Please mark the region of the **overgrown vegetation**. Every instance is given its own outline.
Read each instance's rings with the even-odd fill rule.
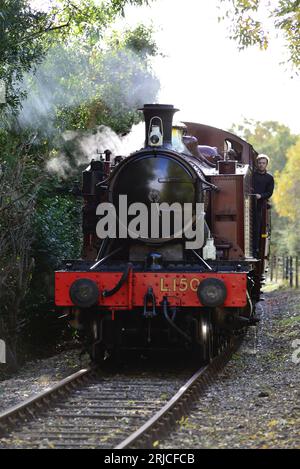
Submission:
[[[6,88],[6,103],[0,105],[0,337],[7,342],[9,366],[17,368],[30,346],[40,351],[54,344],[64,331],[62,325],[58,325],[53,300],[53,272],[64,258],[80,257],[81,235],[81,202],[72,195],[72,189],[82,170],[92,156],[88,150],[83,148],[84,158],[75,162],[65,131],[92,132],[98,125],[107,125],[117,132],[128,132],[137,119],[135,111],[147,99],[155,99],[159,84],[151,68],[150,58],[159,52],[152,38],[152,31],[141,25],[135,29],[119,33],[112,30],[114,19],[123,14],[126,4],[145,5],[148,0],[107,0],[100,2],[89,0],[58,0],[48,4],[49,9],[39,10],[40,3],[27,0],[1,1],[0,21],[0,79]],[[48,163],[55,157],[58,166],[68,165],[71,171],[48,171]],[[148,95],[144,96],[144,89],[148,89]]]

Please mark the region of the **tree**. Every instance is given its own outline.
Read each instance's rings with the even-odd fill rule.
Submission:
[[[156,53],[156,47],[152,40],[150,31],[143,27],[124,33],[123,37],[112,34],[109,42],[105,42],[104,32],[117,16],[123,13],[126,4],[146,4],[149,0],[63,0],[51,1],[51,10],[38,11],[31,6],[29,0],[5,0],[1,2],[0,21],[0,79],[4,79],[7,90],[7,104],[1,108],[0,135],[0,337],[7,340],[12,361],[17,364],[17,346],[23,330],[24,319],[28,319],[26,333],[44,340],[49,331],[47,319],[56,322],[53,301],[48,298],[54,271],[63,257],[78,257],[80,248],[80,204],[70,195],[72,180],[62,182],[59,178],[46,172],[46,164],[53,151],[57,154],[62,150],[58,137],[67,129],[91,129],[100,123],[110,124],[118,131],[128,131],[136,118],[132,110],[137,103],[131,91],[138,87],[137,77],[145,76],[154,83],[153,94],[157,89],[157,81],[151,71],[149,57]],[[38,90],[42,92],[38,106],[45,105],[47,96],[50,107],[46,107],[43,115],[34,121],[34,112],[28,114],[29,119],[25,120],[26,107],[31,98],[36,98]],[[8,117],[7,125],[3,125],[4,114]],[[75,164],[73,174],[81,170]],[[107,68],[113,61],[117,67]],[[134,98],[131,102],[126,102],[125,97]]]
[[[31,254],[31,246],[33,234],[33,219],[38,190],[41,179],[38,168],[33,165],[29,158],[30,142],[24,142],[21,146],[16,142],[11,142],[11,148],[18,157],[13,161],[3,159],[0,168],[0,299],[0,336],[6,340],[8,351],[8,363],[12,368],[17,368],[17,347],[19,334],[25,317],[21,307],[28,290],[34,265],[34,261]]]
[[[18,122],[21,127],[30,127],[42,137],[52,141],[55,147],[58,142],[53,141],[53,136],[61,134],[66,130],[88,129],[100,125],[108,126],[118,133],[127,133],[139,118],[135,110],[146,102],[155,100],[159,89],[159,82],[152,70],[150,59],[157,54],[157,47],[152,38],[152,30],[141,25],[133,30],[128,30],[121,33],[111,32],[96,48],[75,38],[67,45],[57,44],[50,49],[43,63],[38,66],[35,74],[26,77],[26,85],[28,92],[28,98],[22,102],[22,109],[18,117]]]
[[[233,132],[239,135],[247,141],[252,144],[255,149],[260,153],[267,154],[270,158],[269,170],[275,174],[277,171],[281,171],[285,166],[287,159],[287,151],[297,141],[297,136],[292,134],[290,129],[285,125],[275,121],[262,121],[246,120],[246,118],[242,124],[233,126]]]
[[[51,25],[51,30],[56,34],[56,40],[60,40],[64,41],[66,37],[85,37],[89,44],[93,45],[99,42],[108,26],[119,16],[124,16],[124,10],[127,4],[140,6],[149,4],[152,0],[105,0],[101,2],[94,0],[56,0],[53,5],[48,14],[48,19]]]
[[[0,79],[6,84],[6,101],[8,106],[12,109],[16,109],[20,105],[20,101],[24,95],[21,90],[20,83],[24,73],[32,69],[34,65],[40,61],[43,55],[44,50],[40,35],[36,35],[37,31],[45,28],[47,21],[46,13],[36,12],[31,9],[29,3],[25,0],[5,0],[1,3],[0,18]]]
[[[300,199],[300,137],[292,147],[290,147],[287,153],[287,162],[283,172],[277,174],[277,189],[274,198],[277,210],[280,216],[286,217],[292,221],[295,222],[300,219],[300,206],[298,202]]]
[[[150,0],[106,0],[100,3],[95,0],[59,0],[49,3],[49,11],[41,11],[32,7],[29,0],[2,0],[0,14],[0,80],[5,83],[7,106],[1,110],[11,110],[15,112],[19,109],[21,101],[26,94],[22,85],[24,73],[35,70],[36,65],[42,61],[50,47],[59,42],[68,42],[72,37],[85,37],[85,42],[93,45],[99,41],[108,25],[112,23],[117,16],[124,14],[124,9],[127,4],[133,4],[137,5],[148,4]]]
[[[221,19],[227,18],[230,22],[230,30],[231,38],[237,41],[241,49],[254,45],[258,45],[262,49],[266,49],[270,43],[269,21],[273,23],[275,29],[283,33],[286,43],[288,54],[288,61],[298,69],[300,65],[300,0],[278,0],[266,2],[265,0],[220,0],[221,3],[227,3],[226,13]]]
[[[299,255],[300,239],[300,208],[298,202],[300,198],[300,138],[299,136],[296,142],[287,152],[287,162],[285,168],[281,173],[277,173],[276,182],[276,190],[274,194],[274,199],[276,210],[281,218],[280,237],[278,237],[278,251],[287,252],[291,255]]]

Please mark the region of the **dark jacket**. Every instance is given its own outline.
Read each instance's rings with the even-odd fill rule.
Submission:
[[[255,194],[260,194],[263,200],[264,199],[268,199],[272,196],[274,189],[274,179],[272,175],[266,172],[267,173],[260,173],[257,171],[255,171],[253,177],[253,190]]]

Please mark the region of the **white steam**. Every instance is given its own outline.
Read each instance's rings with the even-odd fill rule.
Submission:
[[[68,131],[64,132],[63,137],[64,141],[70,143],[71,141],[74,145],[74,149],[72,153],[74,165],[72,166],[65,153],[60,152],[49,160],[47,164],[47,170],[58,175],[63,178],[70,176],[76,170],[78,166],[84,165],[88,165],[92,159],[98,160],[100,157],[99,153],[103,153],[107,149],[112,152],[112,158],[116,156],[120,155],[125,157],[143,147],[145,138],[145,132],[144,123],[142,122],[133,126],[130,133],[122,137],[116,134],[113,130],[106,126],[102,125],[97,127],[91,131]]]
[[[68,50],[61,47],[51,50],[45,60],[37,69],[34,75],[27,75],[23,84],[28,96],[22,104],[22,109],[18,117],[19,125],[23,128],[30,128],[36,130],[41,139],[45,137],[53,139],[56,149],[47,164],[47,169],[65,178],[74,173],[79,165],[88,164],[92,158],[99,159],[98,153],[108,149],[112,151],[113,156],[121,155],[125,156],[141,148],[144,142],[144,124],[134,126],[131,132],[124,137],[120,137],[113,131],[99,122],[95,128],[87,131],[78,130],[68,130],[68,123],[63,130],[63,123],[59,120],[59,131],[57,125],[57,116],[60,110],[73,112],[80,105],[85,105],[91,103],[99,103],[107,107],[111,116],[117,121],[127,112],[131,112],[149,102],[154,102],[159,89],[159,82],[152,74],[144,58],[138,55],[131,50],[107,51],[99,55],[100,62],[94,58],[90,51],[86,53],[78,48]],[[68,152],[66,146],[72,147]]]
[[[102,125],[96,128],[92,135],[85,135],[81,138],[80,145],[81,150],[86,156],[89,159],[98,152],[104,153],[103,152],[108,149],[111,151],[113,156],[122,155],[127,155],[139,149],[143,146],[144,136],[144,122],[133,126],[129,134],[123,137],[118,136],[111,128]]]
[[[23,87],[27,93],[27,97],[22,104],[22,109],[18,118],[21,127],[38,129],[42,134],[49,136],[58,133],[55,124],[58,109],[73,109],[80,105],[98,101],[111,110],[111,114],[117,117],[124,112],[135,110],[145,103],[154,101],[159,89],[159,81],[151,72],[144,59],[130,49],[126,49],[118,51],[108,51],[99,56],[99,61],[91,59],[92,55],[73,49],[69,50],[57,47],[49,52],[43,63],[39,66],[33,75],[29,74],[24,78]]]
[[[73,170],[71,166],[69,161],[64,153],[61,153],[57,156],[52,158],[47,162],[46,166],[47,170],[51,173],[54,173],[60,177],[64,179],[68,177],[69,175],[73,173]]]

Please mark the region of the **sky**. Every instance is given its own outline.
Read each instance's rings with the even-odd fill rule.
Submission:
[[[296,133],[300,133],[299,111],[300,107],[300,77],[291,78],[291,73],[286,66],[280,64],[284,57],[284,45],[282,39],[278,38],[272,41],[267,51],[260,51],[257,46],[239,53],[237,44],[228,38],[228,23],[218,21],[219,11],[216,6],[220,4],[217,0],[157,0],[149,7],[127,7],[125,20],[117,23],[117,27],[133,26],[139,23],[153,24],[156,29],[155,37],[160,50],[167,57],[155,59],[153,67],[161,82],[161,89],[158,102],[172,104],[181,110],[177,115],[178,119],[198,122],[226,129],[242,122],[244,118],[260,121],[275,120],[287,125]]]

